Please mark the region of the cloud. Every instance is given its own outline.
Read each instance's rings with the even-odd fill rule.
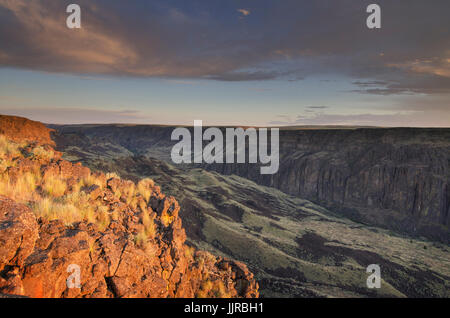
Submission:
[[[404,74],[392,73],[386,76],[385,75],[385,80],[372,81],[366,82],[362,81],[352,82],[359,88],[351,91],[364,94],[383,95],[399,95],[430,94],[428,95],[437,94],[446,94],[450,93],[450,77],[443,76],[435,74],[420,74],[412,72],[408,72]]]
[[[184,42],[186,48],[189,40],[185,38],[186,33],[201,26],[183,17],[183,14],[174,10],[168,10],[163,17],[148,17],[148,23],[141,19],[135,23],[130,16],[121,17],[121,12],[113,10],[100,1],[94,5],[89,1],[79,1],[82,11],[82,28],[77,30],[69,30],[65,24],[65,8],[62,3],[46,0],[27,1],[23,0],[0,0],[0,35],[2,42],[0,49],[0,65],[56,72],[63,72],[79,74],[98,74],[121,75],[144,77],[200,77],[224,72],[233,69],[231,62],[212,56],[197,56],[188,48],[177,54],[180,50],[179,45]],[[186,32],[180,27],[170,28],[179,24],[186,24]]]
[[[352,84],[356,85],[362,88],[373,87],[380,86],[384,86],[388,84],[387,82],[383,81],[354,81]]]
[[[433,58],[420,59],[416,59],[412,61],[409,61],[389,64],[386,66],[398,68],[417,73],[429,74],[438,76],[443,77],[450,78],[450,58],[446,58],[432,57]]]
[[[273,120],[266,124],[273,126],[362,126],[371,126],[396,127],[448,127],[448,121],[445,117],[449,110],[440,109],[428,110],[422,107],[420,110],[401,110],[393,111],[383,114],[366,113],[354,114],[315,113],[308,115],[299,115],[294,118],[283,115],[279,115]]]
[[[382,115],[365,114],[351,115],[328,114],[324,114],[320,113],[310,117],[306,116],[300,115],[294,120],[287,121],[279,120],[270,121],[268,124],[270,125],[291,126],[322,126],[326,125],[349,126],[357,125],[358,126],[377,126],[381,122],[388,124],[392,123],[393,118],[398,119],[398,114]],[[404,123],[407,124],[406,120]]]
[[[365,27],[366,3],[349,0],[335,1],[331,0],[315,1],[304,0],[262,1],[255,4],[262,15],[255,15],[250,24],[235,23],[236,8],[227,1],[208,1],[192,0],[188,10],[184,1],[135,1],[132,5],[119,0],[77,0],[82,9],[82,30],[71,30],[65,27],[65,2],[49,0],[0,0],[0,66],[86,75],[103,74],[118,76],[155,77],[175,79],[206,79],[222,81],[298,80],[317,75],[332,74],[353,79],[357,88],[352,92],[379,95],[418,94],[435,94],[450,93],[450,21],[447,14],[450,10],[450,2],[446,0],[435,0],[432,6],[422,0],[410,0],[407,8],[398,1],[378,0],[383,10],[383,27],[375,32]],[[250,16],[251,10],[242,8],[237,10],[242,17]],[[283,62],[281,69],[273,68]]]
[[[243,16],[247,16],[251,14],[251,12],[249,10],[245,9],[238,9],[237,11],[243,15]]]
[[[329,108],[328,106],[309,106],[305,108],[308,108],[306,109],[317,110],[323,110]]]
[[[142,124],[148,124],[155,123],[151,117],[140,111],[136,110],[108,110],[102,109],[70,108],[23,108],[13,107],[15,108],[0,107],[0,114],[7,115],[24,117],[46,123],[59,124],[94,124],[119,123]]]
[[[1,34],[4,42],[9,44],[0,48],[1,53],[0,60],[1,65],[16,66],[33,69],[42,69],[52,71],[64,71],[82,73],[100,73],[111,72],[113,68],[118,68],[122,65],[134,63],[138,57],[135,51],[123,40],[110,34],[107,30],[106,26],[95,23],[79,30],[70,30],[66,27],[64,11],[53,2],[45,1],[1,0],[0,5],[3,9],[2,16],[6,16],[5,24],[13,24],[5,28],[3,24]],[[86,12],[92,11],[94,7],[85,3]]]
[[[215,80],[220,81],[234,82],[247,81],[261,81],[275,79],[281,76],[281,72],[271,71],[258,71],[250,72],[241,71],[237,72],[233,72],[216,75],[207,76],[206,78]]]

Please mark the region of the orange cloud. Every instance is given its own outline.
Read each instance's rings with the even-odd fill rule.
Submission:
[[[238,9],[237,11],[241,13],[243,16],[247,16],[251,14],[251,12],[249,10],[245,9]]]
[[[0,0],[0,8],[8,9],[9,15],[14,16],[14,26],[10,26],[13,31],[0,30],[2,41],[17,43],[17,48],[0,48],[0,65],[2,65],[55,72],[63,72],[85,74],[99,74],[126,75],[144,77],[199,77],[197,78],[231,72],[247,61],[241,58],[228,59],[215,53],[198,56],[190,54],[190,50],[195,50],[195,46],[179,48],[182,42],[187,41],[184,29],[172,29],[166,25],[187,24],[191,27],[196,27],[196,21],[176,10],[170,10],[165,18],[169,19],[169,23],[163,19],[151,21],[156,27],[138,31],[132,27],[124,25],[123,16],[106,8],[99,9],[95,4],[82,0],[78,1],[82,9],[82,29],[68,29],[65,22],[67,17],[64,4],[47,0],[32,1],[26,0]],[[244,10],[243,14],[248,15],[248,11]]]
[[[394,63],[388,64],[388,66],[402,69],[418,73],[422,73],[436,75],[450,78],[450,59],[447,58],[443,59],[435,57],[436,58],[422,59],[417,59],[412,61],[408,61],[403,63]]]
[[[121,65],[136,62],[137,54],[126,42],[103,29],[97,27],[88,21],[81,29],[73,30],[67,28],[65,21],[66,17],[62,11],[59,15],[52,12],[53,8],[45,6],[40,2],[21,0],[0,0],[0,5],[10,10],[20,22],[22,29],[25,33],[26,45],[39,52],[43,56],[47,56],[47,63],[52,56],[57,60],[65,60],[68,66],[76,72],[91,71],[106,72]],[[19,58],[15,55],[2,52],[0,59],[0,64],[20,64]]]

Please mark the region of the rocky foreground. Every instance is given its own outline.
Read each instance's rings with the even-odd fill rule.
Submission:
[[[92,172],[87,168],[61,159],[61,154],[52,149],[49,131],[43,125],[26,120],[0,116],[1,138],[0,147],[0,294],[36,297],[258,297],[258,285],[245,264],[195,249],[185,244],[186,236],[179,213],[180,207],[175,198],[167,196],[149,179],[136,184],[113,175]],[[80,280],[71,280],[74,268],[80,268]]]

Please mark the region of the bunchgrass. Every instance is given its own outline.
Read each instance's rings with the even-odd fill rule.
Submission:
[[[112,222],[120,220],[120,214],[118,210],[110,207],[102,198],[94,199],[83,189],[95,185],[104,190],[106,189],[106,181],[112,178],[121,179],[116,173],[100,174],[90,174],[84,177],[69,181],[57,175],[46,175],[44,178],[39,166],[35,169],[29,167],[21,169],[21,162],[23,158],[39,159],[49,162],[55,157],[55,151],[47,147],[14,142],[0,134],[0,194],[21,203],[28,205],[37,216],[46,220],[60,220],[68,226],[76,222],[86,221],[97,225],[98,229],[102,231],[106,230]],[[149,179],[144,179],[137,185],[130,181],[121,182],[120,186],[113,192],[116,198],[126,202],[130,208],[136,211],[141,210],[141,221],[143,225],[142,230],[135,236],[136,244],[144,246],[149,239],[155,237],[156,227],[154,220],[154,215],[148,207],[148,202],[152,193],[153,181]],[[18,168],[12,170],[13,166]]]

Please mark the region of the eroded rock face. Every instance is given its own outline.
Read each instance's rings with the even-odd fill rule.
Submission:
[[[199,251],[194,251],[184,244],[186,237],[181,221],[177,214],[179,207],[175,199],[165,197],[156,189],[150,208],[159,216],[169,213],[174,216],[170,224],[160,224],[160,231],[142,248],[135,243],[132,230],[140,226],[139,220],[130,209],[126,209],[122,217],[115,221],[103,232],[99,231],[96,225],[80,222],[68,227],[58,220],[51,221],[37,220],[32,212],[24,205],[18,204],[4,197],[0,197],[0,241],[2,245],[0,252],[0,293],[36,297],[196,297],[205,282],[219,282],[225,293],[220,295],[213,289],[206,291],[205,297],[258,297],[258,286],[246,265]],[[80,267],[80,288],[68,288],[67,281],[72,272],[74,265]]]

